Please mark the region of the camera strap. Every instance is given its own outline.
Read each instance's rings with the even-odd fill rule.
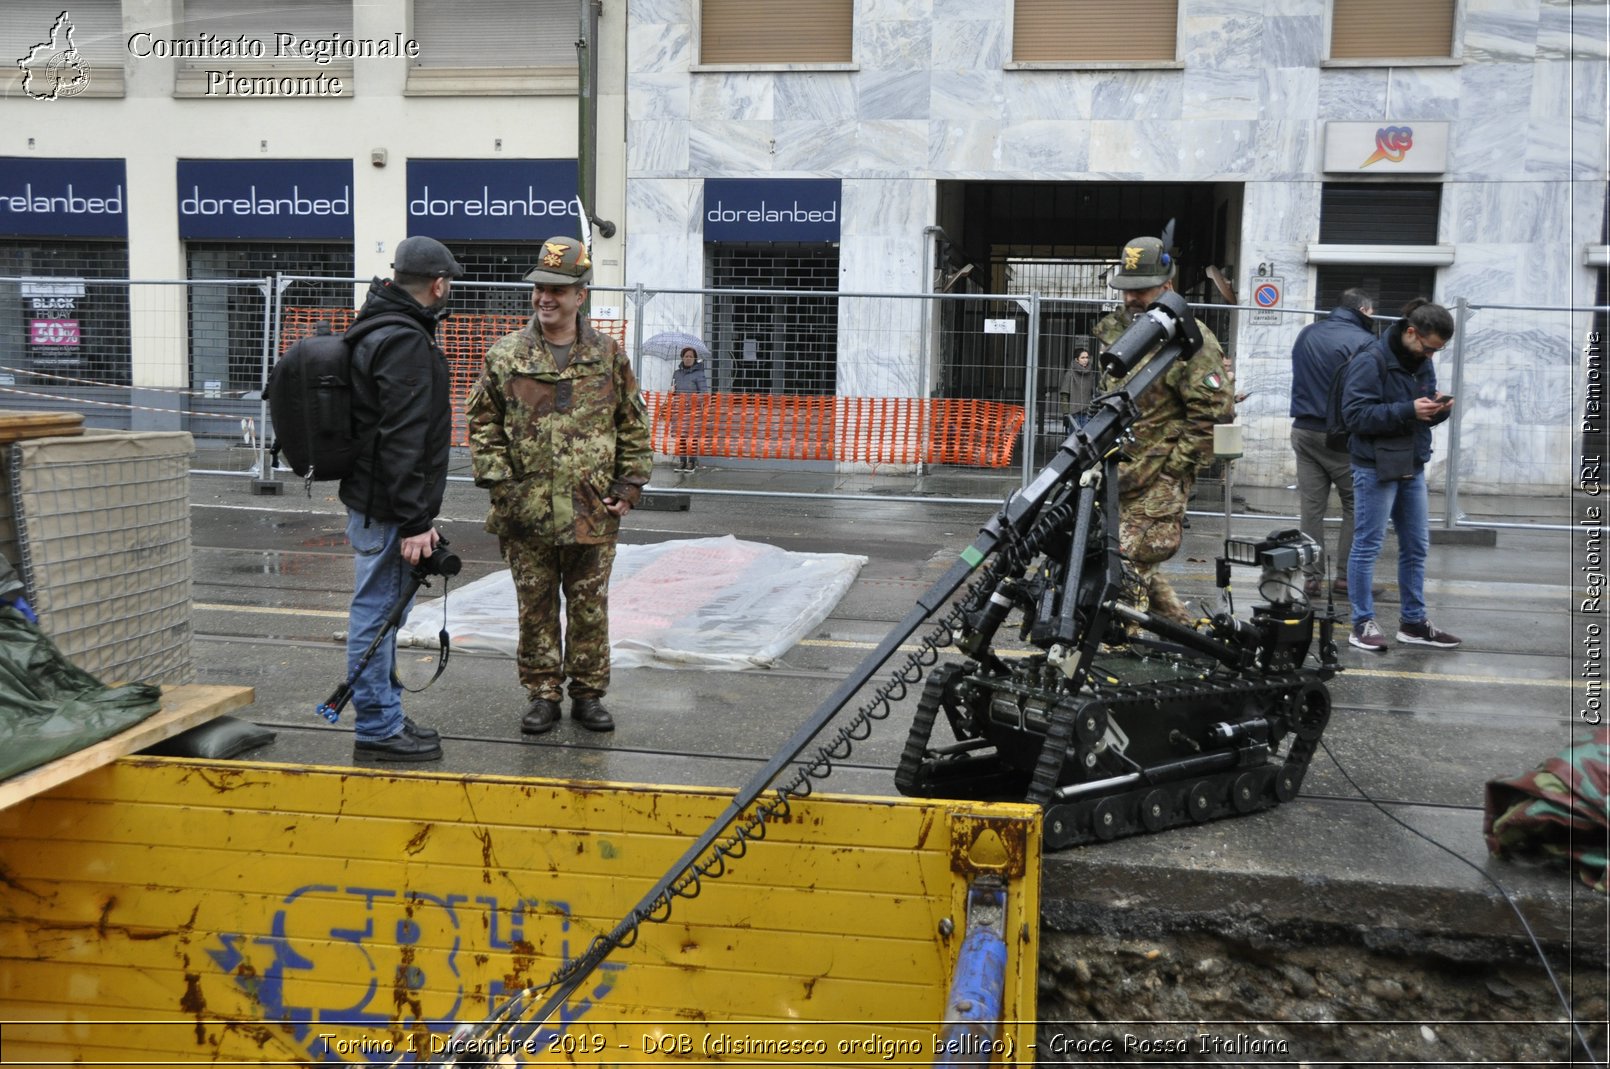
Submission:
[[[444,575],[441,580],[443,584],[441,601],[443,613],[443,624],[438,633],[438,662],[434,673],[428,681],[419,687],[413,688],[401,683],[400,676],[396,681],[408,693],[419,693],[429,688],[441,675],[445,669],[450,657],[450,637],[447,627],[447,598],[449,583],[448,577]]]

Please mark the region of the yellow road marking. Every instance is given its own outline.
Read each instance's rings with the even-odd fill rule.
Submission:
[[[231,612],[320,617],[347,619],[348,614],[347,610],[333,610],[299,609],[263,606],[250,606],[204,603],[195,603],[193,607],[197,609]]]

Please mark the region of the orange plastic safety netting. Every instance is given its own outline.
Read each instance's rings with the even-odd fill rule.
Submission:
[[[659,453],[708,457],[815,460],[877,464],[937,463],[987,467],[1007,467],[1025,420],[1024,407],[1000,402],[965,399],[886,397],[798,396],[766,394],[674,394],[649,390],[645,395],[651,418],[653,448]]]

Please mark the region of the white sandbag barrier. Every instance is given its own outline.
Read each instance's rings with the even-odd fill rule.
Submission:
[[[672,540],[652,545],[619,545],[611,577],[609,610],[613,667],[664,667],[730,670],[770,666],[829,615],[868,559],[857,555],[788,552],[770,545],[724,537]],[[447,592],[446,627],[456,648],[516,655],[518,616],[511,572],[503,570]],[[443,624],[442,599],[418,600],[397,636],[401,645],[434,647]]]

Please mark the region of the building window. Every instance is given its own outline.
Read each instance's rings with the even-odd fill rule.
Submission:
[[[1437,241],[1441,188],[1440,184],[1332,183],[1324,184],[1321,203],[1320,242],[1328,246],[1362,245],[1375,246],[1434,246]],[[1377,314],[1394,315],[1403,304],[1416,297],[1434,297],[1436,266],[1395,263],[1332,263],[1319,265],[1316,278],[1316,308],[1336,308],[1343,290],[1360,286],[1375,295]]]
[[[0,8],[0,41],[8,42],[14,55],[6,55],[6,69],[0,71],[0,94],[7,98],[30,96],[46,99],[74,97],[121,97],[124,92],[124,37],[120,0],[75,0],[70,7],[61,0],[7,0]]]
[[[1455,0],[1416,0],[1412,4],[1397,0],[1332,0],[1332,17],[1329,55],[1331,59],[1362,59],[1447,58],[1452,55],[1455,17]]]
[[[1177,42],[1178,0],[1133,0],[1119,5],[1103,0],[1014,0],[1012,58],[1015,63],[1044,63],[1175,62]]]
[[[714,391],[803,395],[832,395],[836,392],[839,250],[833,246],[777,243],[753,246],[709,246],[707,286],[717,289],[823,290],[823,296],[714,295],[708,302],[706,335],[712,352],[711,386]]]
[[[1326,244],[1432,245],[1436,243],[1440,208],[1441,185],[1434,183],[1392,184],[1327,182],[1322,188],[1320,242]]]
[[[38,395],[66,396],[126,404],[126,392],[106,393],[106,387],[127,387],[130,382],[130,344],[129,285],[125,282],[95,282],[99,279],[127,279],[129,268],[128,248],[124,242],[18,238],[0,241],[0,384],[37,391]],[[63,409],[62,401],[25,394],[0,394],[0,407]]]
[[[700,63],[708,65],[731,64],[848,64],[852,62],[853,0],[702,0],[700,15]]]
[[[293,242],[191,242],[186,245],[187,278],[259,280],[278,274],[298,277],[281,296],[282,307],[316,307],[347,310],[353,307],[355,261],[351,243]],[[195,285],[189,288],[188,328],[192,387],[208,382],[220,382],[225,390],[254,390],[263,383],[265,296],[256,286]]]
[[[410,67],[407,88],[408,95],[502,95],[575,94],[578,63],[579,12],[572,0],[414,0],[411,36],[420,48]]]
[[[353,93],[353,59],[337,54],[341,42],[351,44],[353,27],[351,0],[276,0],[272,5],[241,4],[234,0],[183,0],[183,15],[174,37],[187,45],[200,41],[244,42],[249,54],[177,56],[175,96],[232,99],[352,97]],[[155,42],[130,41],[132,53],[161,54]]]

